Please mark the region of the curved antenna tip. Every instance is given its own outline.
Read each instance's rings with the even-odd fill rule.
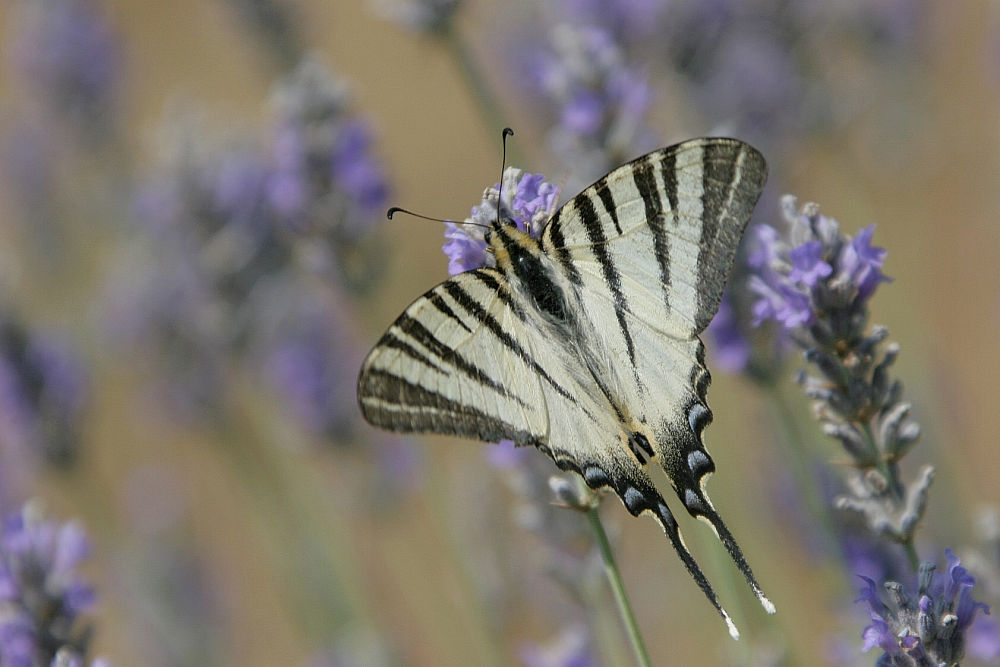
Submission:
[[[387,210],[386,215],[387,219],[391,220],[394,214],[398,212],[405,212],[403,208],[397,207],[392,207]]]
[[[509,127],[504,127],[502,131],[502,137],[505,138],[509,136],[513,136],[515,134],[513,130]]]

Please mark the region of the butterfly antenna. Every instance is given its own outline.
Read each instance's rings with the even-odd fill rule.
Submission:
[[[498,199],[497,218],[496,222],[498,228],[501,224],[502,189],[504,177],[503,179],[506,164],[506,141],[508,136],[513,136],[514,132],[509,126],[502,129],[502,158],[501,171],[498,189]]]
[[[488,229],[488,226],[483,224],[470,221],[459,221],[449,220],[427,216],[399,207],[390,207],[387,212],[387,219],[391,220],[396,213],[403,213],[418,218],[430,221],[445,223],[460,224],[483,227]]]

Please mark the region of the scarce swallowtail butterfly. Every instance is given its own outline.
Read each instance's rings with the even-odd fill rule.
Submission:
[[[711,526],[767,611],[773,612],[735,540],[708,498],[704,483],[716,468],[702,441],[702,433],[713,417],[705,399],[710,379],[700,335],[716,313],[740,240],[766,180],[766,162],[755,148],[732,138],[699,138],[649,153],[607,174],[554,212],[537,240],[499,216],[485,236],[497,266],[459,273],[416,299],[388,329],[362,364],[358,386],[359,405],[367,422],[398,432],[431,432],[495,442],[505,439],[539,448],[563,470],[574,471],[593,489],[611,488],[632,515],[650,514],[659,522],[684,565],[736,636],[736,628],[680,536],[678,524],[646,470],[651,459],[662,466],[686,512]]]

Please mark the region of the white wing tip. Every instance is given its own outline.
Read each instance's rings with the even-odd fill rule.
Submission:
[[[728,627],[730,636],[735,640],[739,640],[740,634],[738,630],[732,620],[732,619],[726,616],[725,621]]]

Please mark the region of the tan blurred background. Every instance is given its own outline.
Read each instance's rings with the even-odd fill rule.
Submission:
[[[304,621],[295,609],[296,595],[310,588],[286,535],[310,530],[338,568],[373,628],[393,642],[404,665],[463,665],[516,662],[520,644],[549,640],[564,624],[514,601],[509,624],[498,635],[485,618],[474,580],[480,574],[456,557],[456,545],[481,532],[477,515],[497,516],[512,498],[475,444],[427,437],[420,446],[425,458],[422,483],[386,512],[361,511],[354,474],[366,465],[364,451],[248,446],[249,469],[273,472],[275,484],[246,484],[231,457],[212,445],[213,430],[152,417],[137,405],[137,378],[92,339],[95,311],[87,301],[99,291],[103,264],[117,241],[113,233],[78,234],[91,248],[78,280],[59,286],[31,284],[19,230],[0,219],[4,243],[1,253],[18,308],[41,322],[74,329],[95,365],[81,463],[74,471],[45,473],[38,494],[54,517],[82,519],[96,545],[86,571],[98,589],[94,654],[108,657],[115,665],[168,664],[185,652],[148,648],[172,637],[133,576],[126,576],[162,536],[145,536],[127,512],[126,493],[137,466],[168,471],[163,511],[180,514],[170,529],[201,567],[211,646],[206,662],[236,665],[304,664],[341,630],[320,616]],[[773,157],[787,166],[783,189],[819,204],[849,232],[876,221],[875,243],[890,250],[885,270],[894,280],[874,300],[873,315],[903,347],[897,367],[924,433],[907,470],[929,461],[938,468],[927,519],[929,553],[974,540],[974,508],[1000,504],[997,397],[1000,393],[1000,171],[997,94],[1000,87],[1000,43],[995,6],[986,2],[931,3],[913,98],[878,100],[845,128],[799,143],[795,154]],[[746,381],[715,372],[711,400],[716,419],[706,438],[719,469],[709,489],[779,611],[766,619],[738,584],[725,585],[729,567],[700,525],[681,519],[682,529],[743,628],[745,641],[732,646],[713,611],[690,582],[654,522],[630,519],[613,498],[604,507],[625,580],[655,664],[767,664],[760,647],[788,641],[797,657],[815,655],[822,631],[846,627],[859,637],[865,613],[830,603],[843,583],[789,537],[789,524],[763,500],[783,450],[771,444],[779,436],[766,400]],[[308,49],[319,53],[350,84],[357,110],[369,116],[377,137],[376,150],[393,183],[392,203],[433,215],[461,217],[499,169],[499,130],[484,123],[453,61],[439,43],[376,16],[361,1],[296,0],[292,5]],[[228,2],[147,3],[109,0],[105,5],[125,44],[124,141],[137,173],[153,162],[156,129],[177,104],[202,108],[208,126],[254,132],[266,127],[268,94],[279,70]],[[382,228],[390,250],[384,281],[360,311],[358,337],[366,347],[411,299],[446,276],[439,228],[399,217]],[[504,67],[492,49],[509,13],[488,2],[467,2],[457,20],[485,71]],[[502,97],[528,170],[543,170],[539,136],[513,90]],[[501,522],[478,548],[508,552],[521,545],[515,526]],[[803,430],[835,460],[838,455],[807,419],[808,407],[789,380],[786,389],[801,409]],[[268,400],[244,385],[243,421],[254,429]],[[18,88],[6,70],[0,73],[1,113],[18,106]],[[711,130],[675,123],[662,129],[670,140]],[[299,511],[266,510],[273,497]],[[906,109],[909,118],[893,125],[893,108]],[[0,6],[4,35],[11,8]]]

